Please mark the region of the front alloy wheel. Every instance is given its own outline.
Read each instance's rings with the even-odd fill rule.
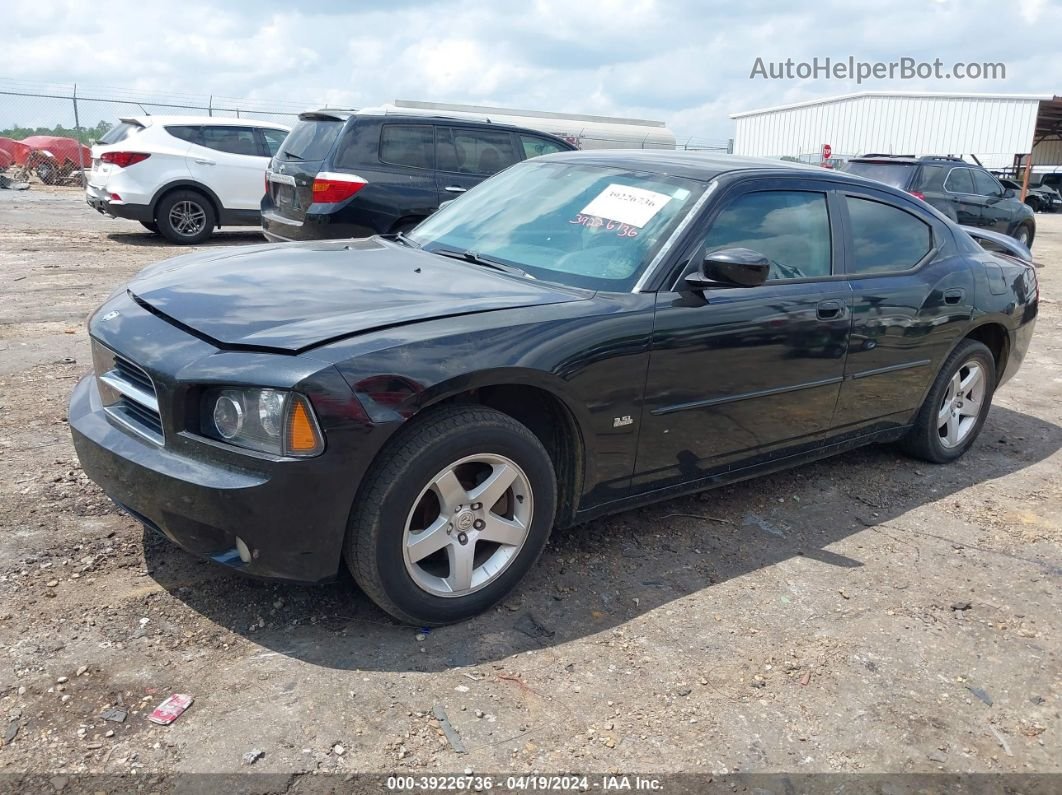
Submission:
[[[480,454],[465,457],[444,468],[421,493],[407,519],[404,538],[404,557],[407,571],[415,583],[428,593],[443,597],[465,596],[488,585],[499,577],[519,553],[527,538],[534,502],[530,484],[522,469],[510,459],[495,454]]]
[[[430,408],[407,423],[376,459],[358,492],[348,526],[345,557],[356,582],[380,607],[399,620],[418,625],[439,625],[467,619],[489,608],[513,590],[544,549],[555,517],[557,486],[553,462],[540,440],[524,425],[502,412],[476,405]]]

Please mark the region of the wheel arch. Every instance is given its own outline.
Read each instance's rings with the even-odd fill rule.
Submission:
[[[962,339],[958,340],[955,347],[962,342],[968,339],[979,341],[988,347],[992,354],[995,363],[997,386],[1007,366],[1011,348],[1011,340],[1009,331],[1001,322],[989,320],[976,326],[967,332]]]
[[[564,382],[546,377],[541,372],[523,370],[519,368],[506,368],[501,370],[487,371],[439,385],[425,393],[410,420],[415,420],[422,412],[441,405],[463,404],[480,405],[500,411],[525,425],[543,444],[553,462],[557,477],[557,527],[570,525],[578,508],[586,473],[589,469],[591,452],[588,447],[584,430],[588,421],[576,400],[566,393]]]
[[[379,459],[402,435],[403,430],[437,407],[448,405],[480,405],[500,411],[528,427],[543,444],[550,456],[557,474],[558,496],[556,526],[570,525],[578,508],[587,472],[591,470],[593,452],[587,438],[590,419],[584,406],[570,393],[562,380],[541,371],[524,368],[499,368],[460,376],[414,391],[411,385],[405,399],[396,404],[394,394],[373,395],[359,390],[358,396],[370,414],[402,419],[375,455],[374,460]]]
[[[211,202],[215,215],[215,227],[220,224],[221,215],[224,210],[224,206],[215,192],[201,183],[187,179],[181,179],[170,182],[158,189],[151,199],[150,204],[152,219],[156,219],[157,205],[169,194],[180,189],[192,190],[202,194]]]

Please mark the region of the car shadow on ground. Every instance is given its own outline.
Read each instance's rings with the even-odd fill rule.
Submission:
[[[193,558],[153,532],[145,531],[145,556],[149,573],[175,597],[214,622],[273,652],[327,668],[427,672],[497,661],[528,650],[546,648],[605,631],[698,591],[798,556],[822,563],[823,588],[836,589],[836,570],[863,566],[862,561],[828,551],[827,547],[849,536],[883,524],[923,505],[944,500],[969,486],[1008,475],[1044,460],[1062,448],[1062,428],[1031,416],[995,407],[978,442],[964,458],[946,467],[909,460],[892,447],[874,446],[770,476],[620,514],[554,534],[547,550],[517,591],[494,610],[461,624],[433,630],[423,642],[415,641],[416,628],[398,625],[372,604],[345,573],[333,585],[301,586],[252,580]],[[1005,551],[980,550],[1002,566],[1009,561]],[[1048,569],[1058,562],[1029,561]],[[887,532],[894,538],[904,531],[891,527]]]
[[[160,235],[146,231],[110,232],[105,236],[111,241],[126,245],[170,250],[173,256],[204,248],[222,247],[243,245],[266,244],[266,240],[259,229],[255,227],[244,228],[224,229],[215,233],[204,242],[188,247],[172,243]]]

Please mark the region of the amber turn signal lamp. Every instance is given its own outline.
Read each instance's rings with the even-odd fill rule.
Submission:
[[[286,451],[289,455],[302,456],[313,456],[323,451],[323,438],[304,396],[293,395],[288,417],[286,432]]]

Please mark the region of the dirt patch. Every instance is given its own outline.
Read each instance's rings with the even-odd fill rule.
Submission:
[[[84,320],[99,302],[143,265],[180,252],[134,223],[105,219],[84,206],[76,189],[0,194],[0,550],[0,706],[19,731],[0,751],[0,772],[240,772],[251,749],[262,750],[255,772],[475,771],[1060,772],[1060,574],[1062,570],[1062,321],[1062,216],[1037,216],[1042,302],[1036,337],[1019,377],[1002,389],[979,442],[961,462],[942,468],[910,461],[889,448],[871,448],[763,479],[597,521],[555,536],[537,568],[509,602],[479,619],[423,635],[389,621],[348,581],[316,589],[249,581],[195,560],[120,514],[78,468],[65,422],[67,396],[90,362]],[[193,694],[195,704],[169,728],[148,723],[144,715],[173,692]],[[441,705],[468,753],[457,755],[432,712]],[[253,232],[224,232],[212,246],[259,242]],[[115,707],[127,713],[122,723],[99,717]]]

